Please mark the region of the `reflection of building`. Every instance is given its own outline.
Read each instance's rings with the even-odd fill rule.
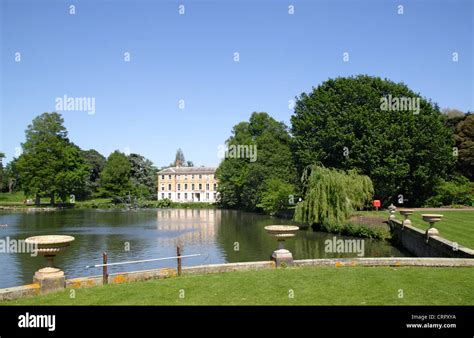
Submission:
[[[215,172],[216,168],[210,167],[170,167],[158,172],[158,200],[167,198],[175,202],[208,202],[212,203],[216,201],[217,197],[217,181],[215,178]]]
[[[179,232],[179,237],[161,237],[160,240],[165,241],[174,242],[178,240],[183,243],[188,244],[202,244],[213,243],[217,234],[217,228],[220,223],[220,212],[213,209],[159,209],[157,212],[157,230],[164,231],[174,231]]]

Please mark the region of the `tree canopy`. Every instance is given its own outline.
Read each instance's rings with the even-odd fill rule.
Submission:
[[[4,172],[3,163],[3,158],[5,158],[5,154],[2,152],[0,152],[0,193],[3,189]]]
[[[178,148],[176,152],[175,159],[175,161],[168,166],[172,167],[174,166],[189,167],[194,167],[194,165],[193,161],[188,160],[186,161],[184,153],[181,148]]]
[[[177,166],[184,166],[186,164],[185,157],[183,152],[179,147],[176,153],[174,165]]]
[[[99,190],[101,195],[105,197],[124,197],[132,193],[132,188],[131,171],[132,167],[130,162],[126,155],[117,150],[110,154],[100,177],[101,185]]]
[[[62,117],[56,113],[44,113],[33,120],[26,130],[26,141],[22,144],[23,152],[16,164],[26,196],[35,196],[37,204],[40,196],[49,196],[53,205],[57,194],[62,201],[66,201],[69,196],[82,193],[88,173],[88,167],[84,161],[79,148],[69,141]]]
[[[135,187],[136,194],[143,197],[150,198],[157,193],[157,175],[156,177],[157,170],[151,161],[141,155],[132,153],[128,156],[131,166],[130,176]]]
[[[84,198],[89,197],[98,192],[98,189],[100,185],[100,175],[106,163],[106,158],[101,154],[97,151],[93,149],[88,150],[83,150],[82,154],[89,168],[89,175],[86,184],[85,194]]]
[[[356,169],[373,180],[376,195],[384,204],[397,203],[401,194],[406,204],[419,205],[433,193],[433,188],[440,180],[445,178],[453,166],[455,159],[453,155],[453,142],[450,131],[443,125],[443,119],[438,107],[411,90],[405,85],[376,77],[364,76],[331,79],[323,83],[308,94],[304,93],[297,99],[294,115],[291,117],[293,141],[292,147],[298,171],[301,175],[305,167],[319,161],[327,168]],[[400,98],[419,99],[419,111],[393,110],[384,110],[382,104],[387,97]]]
[[[249,122],[242,122],[234,126],[231,137],[226,141],[227,152],[216,173],[219,183],[220,203],[225,207],[241,208],[247,210],[260,210],[265,207],[270,212],[277,212],[281,205],[279,197],[275,203],[275,196],[271,197],[270,194],[282,195],[272,190],[276,187],[282,188],[284,195],[294,191],[294,184],[296,180],[296,171],[292,163],[292,157],[290,149],[290,138],[287,128],[284,123],[278,122],[265,113],[254,112],[251,116]],[[288,195],[283,201],[289,201]]]
[[[457,168],[460,173],[466,177],[472,180],[474,179],[474,114],[468,114],[463,119],[458,122],[454,129],[454,136],[456,144],[458,162],[457,163]]]
[[[347,220],[354,210],[367,207],[371,200],[374,192],[372,182],[368,176],[358,175],[356,171],[352,170],[346,172],[341,170],[325,168],[316,164],[306,167],[302,177],[303,193],[303,201],[298,203],[295,214],[296,220],[313,224],[331,225],[340,224]]]
[[[35,197],[37,204],[41,197],[50,197],[51,203],[58,197],[64,202],[73,195],[74,199],[84,199],[98,196],[123,198],[129,196],[152,198],[156,192],[156,169],[151,161],[138,154],[131,154],[127,156],[118,151],[113,152],[107,159],[94,149],[82,150],[68,139],[68,135],[62,116],[56,113],[45,113],[33,119],[26,131],[26,140],[22,145],[24,153],[17,159],[13,159],[2,172],[3,176],[2,182],[8,185],[8,189],[11,193],[15,187],[22,188],[27,197]]]

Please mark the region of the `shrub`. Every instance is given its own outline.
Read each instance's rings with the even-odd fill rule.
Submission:
[[[361,224],[346,223],[342,224],[321,224],[318,229],[332,233],[336,233],[342,235],[358,237],[372,238],[377,239],[385,239],[390,237],[390,232],[387,230],[374,228]]]
[[[274,215],[287,209],[290,205],[290,203],[294,203],[290,199],[293,195],[294,191],[294,187],[292,184],[286,183],[281,180],[277,178],[272,178],[265,181],[265,189],[261,195],[261,202],[257,206],[270,215]]]
[[[169,208],[171,205],[172,201],[169,199],[166,198],[158,201],[157,200],[156,207],[159,208]]]
[[[474,196],[473,192],[474,188],[474,184],[466,178],[462,176],[456,176],[453,180],[449,181],[441,180],[439,184],[435,187],[434,191],[434,195],[425,201],[425,206],[432,207],[437,207],[453,205],[471,205],[474,200]]]

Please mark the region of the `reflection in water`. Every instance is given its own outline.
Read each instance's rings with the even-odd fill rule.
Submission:
[[[184,266],[230,262],[268,260],[277,243],[265,233],[264,226],[272,224],[296,224],[289,220],[251,213],[229,210],[199,209],[148,209],[136,211],[114,210],[66,210],[46,213],[0,212],[0,223],[9,225],[0,229],[0,238],[24,239],[30,236],[53,234],[73,235],[76,239],[68,249],[55,258],[55,264],[64,270],[68,277],[99,275],[102,269],[85,269],[86,265],[101,264],[103,251],[108,252],[109,262],[149,259],[176,255],[176,246],[181,244],[184,254],[203,254],[203,256],[184,259]],[[40,257],[32,257],[28,254],[12,254],[0,253],[0,288],[30,283],[35,271],[44,266],[44,259]],[[285,245],[292,252],[295,259],[334,257],[354,257],[358,254],[325,253],[324,240],[333,238],[333,234],[315,232],[310,229],[299,231],[294,239],[287,241]],[[371,257],[382,256],[406,256],[402,252],[385,241],[375,240],[365,240],[365,256]],[[159,261],[155,262],[109,267],[110,273],[176,266],[176,261]],[[336,236],[342,239],[350,237]]]
[[[156,219],[158,231],[174,231],[179,233],[179,236],[173,242],[166,240],[160,243],[174,245],[181,244],[206,245],[215,243],[216,231],[218,224],[220,224],[221,214],[220,210],[208,209],[163,209],[157,211],[157,217]]]

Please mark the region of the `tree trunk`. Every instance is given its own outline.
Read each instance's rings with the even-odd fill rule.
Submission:
[[[10,177],[8,187],[10,195],[12,192],[13,194],[13,189],[15,181],[15,180],[11,178]]]
[[[54,192],[52,193],[51,194],[50,201],[51,205],[53,205],[54,207],[55,203],[55,196]]]
[[[40,204],[40,198],[38,194],[36,194],[35,197],[35,202],[36,206],[39,206]]]

